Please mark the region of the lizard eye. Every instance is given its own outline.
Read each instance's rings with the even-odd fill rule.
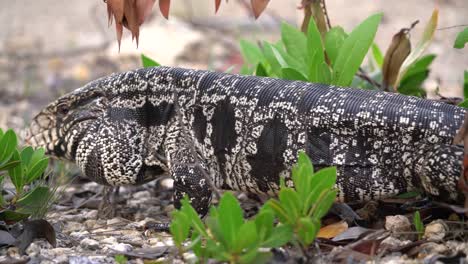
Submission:
[[[61,115],[66,115],[69,111],[68,105],[64,104],[61,104],[57,106],[57,113],[59,113]]]

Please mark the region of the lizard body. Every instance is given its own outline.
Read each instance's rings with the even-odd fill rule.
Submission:
[[[460,199],[456,186],[460,173],[464,150],[451,144],[463,121],[465,110],[448,104],[396,94],[261,77],[236,75],[198,70],[164,67],[157,67],[116,74],[95,81],[60,98],[48,106],[35,117],[30,127],[28,140],[31,145],[46,147],[47,153],[76,162],[87,176],[100,183],[114,185],[143,183],[169,171],[174,180],[174,198],[176,207],[184,194],[188,194],[196,210],[202,214],[206,213],[211,197],[211,189],[207,180],[220,188],[273,195],[279,190],[279,177],[285,177],[287,185],[293,185],[289,174],[299,151],[303,150],[309,155],[316,170],[327,166],[337,166],[338,175],[337,184],[339,200],[344,201],[379,199],[419,188],[440,199],[453,201]]]

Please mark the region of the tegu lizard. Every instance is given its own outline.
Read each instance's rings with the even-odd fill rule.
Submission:
[[[199,70],[164,67],[154,67],[115,74],[96,80],[58,99],[50,104],[33,119],[27,140],[32,145],[45,148],[48,154],[76,162],[87,177],[99,183],[113,185],[140,184],[170,172],[174,181],[174,200],[177,208],[181,199],[187,193],[196,211],[203,215],[208,209],[212,192],[208,181],[218,188],[275,195],[279,188],[280,177],[284,177],[288,185],[292,185],[290,172],[299,151],[306,151],[316,170],[330,166],[337,166],[337,179],[338,199],[345,202],[350,201],[379,199],[418,189],[438,199],[449,201],[460,201],[460,193],[456,190],[463,157],[463,148],[451,144],[464,119],[465,109],[452,105],[398,94],[271,78],[239,75]]]

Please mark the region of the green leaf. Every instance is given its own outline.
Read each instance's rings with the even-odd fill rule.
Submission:
[[[243,216],[243,212],[237,200],[231,192],[227,192],[223,194],[220,200],[218,208],[218,213],[217,217],[219,222],[221,232],[226,241],[227,247],[230,249],[232,249],[239,233],[239,229],[243,224],[244,221]]]
[[[468,72],[466,69],[464,72],[464,82],[463,86],[464,92],[464,97],[465,99],[468,98]]]
[[[0,139],[3,137],[4,133],[2,129],[0,127]]]
[[[29,214],[19,213],[15,211],[9,210],[3,210],[5,211],[0,211],[0,221],[3,221],[9,223],[13,223],[18,222],[22,220],[26,219],[31,215]]]
[[[264,61],[264,57],[262,52],[260,48],[256,44],[249,42],[245,40],[240,40],[240,47],[241,53],[246,63],[250,64],[250,65],[254,66],[258,64],[263,61]]]
[[[468,99],[466,99],[457,106],[462,107],[468,109]]]
[[[273,229],[274,218],[274,214],[270,208],[266,205],[264,205],[259,212],[255,217],[256,231],[257,229],[258,236],[260,241],[263,241],[270,236]]]
[[[399,76],[395,84],[395,87],[398,87],[402,77],[405,76],[406,72],[409,68],[423,53],[427,48],[432,40],[434,34],[437,27],[438,19],[438,9],[434,9],[431,17],[426,26],[420,39],[414,48],[405,60],[401,66]]]
[[[292,68],[288,68],[282,68],[282,77],[283,79],[292,80],[307,81],[307,78],[299,72]]]
[[[301,241],[304,245],[308,245],[312,243],[316,237],[320,227],[320,223],[314,219],[308,217],[304,217],[299,219],[299,224],[300,228],[297,232],[297,234],[301,240]]]
[[[38,186],[34,188],[34,189],[27,193],[21,198],[16,202],[17,209],[16,211],[20,213],[33,214],[48,204],[51,194],[48,187],[44,186]]]
[[[262,64],[260,63],[258,63],[256,68],[255,75],[258,76],[268,77],[268,74],[266,70]]]
[[[183,242],[188,238],[190,228],[190,224],[187,215],[180,211],[174,211],[172,215],[172,220],[169,228],[172,235],[175,243],[178,248],[180,248],[181,247]]]
[[[199,233],[206,237],[208,235],[206,231],[205,227],[200,217],[196,211],[191,205],[187,196],[186,196],[182,199],[181,203],[182,205],[180,210],[188,217],[188,220],[193,228]]]
[[[336,181],[336,167],[329,167],[321,170],[314,174],[312,178],[308,183],[313,189],[308,193],[307,197],[304,201],[304,207],[302,208],[302,212],[308,211],[311,206],[317,203],[322,192],[329,190],[335,185]]]
[[[310,185],[310,181],[312,178],[314,173],[312,164],[309,158],[305,152],[301,151],[298,154],[298,158],[297,163],[293,166],[292,171],[292,179],[296,190],[301,200],[305,201],[308,195],[312,190],[313,186]]]
[[[150,58],[143,54],[141,54],[141,58],[143,67],[146,68],[151,67],[160,66],[160,64],[154,60]]]
[[[432,63],[436,57],[436,55],[434,54],[428,54],[416,60],[408,69],[401,81],[403,82],[405,79],[410,77],[421,72],[424,72],[429,71],[429,68]]]
[[[347,35],[342,27],[337,26],[332,28],[326,33],[325,38],[325,47],[326,53],[331,65],[334,65],[342,46],[344,42],[347,37]]]
[[[463,49],[465,45],[468,41],[468,27],[466,27],[463,31],[459,32],[454,43],[454,48],[461,49]]]
[[[258,252],[258,249],[253,249],[242,255],[239,259],[239,264],[248,264],[253,263],[257,264],[268,263],[268,262],[273,256],[271,252]]]
[[[23,165],[19,165],[12,168],[8,170],[11,181],[15,187],[18,194],[21,194],[22,191],[24,186],[23,175]],[[19,151],[15,150],[11,159],[11,161],[20,161],[20,156]]]
[[[21,164],[21,161],[17,160],[13,161],[10,161],[4,164],[0,165],[0,171],[2,171],[12,169]]]
[[[280,225],[276,227],[275,227],[271,233],[271,235],[267,237],[267,239],[262,242],[261,243],[261,247],[274,248],[276,248],[284,245],[290,241],[291,241],[293,234],[293,230],[291,226],[289,225]]]
[[[341,86],[347,86],[351,83],[363,60],[373,42],[377,29],[382,17],[382,14],[377,14],[368,18],[355,28],[345,40],[339,52],[335,62],[333,65],[333,84]]]
[[[281,223],[294,224],[295,219],[292,218],[285,209],[280,202],[274,199],[270,199],[267,203],[267,204],[275,213],[278,217]]]
[[[303,204],[299,197],[299,195],[295,191],[290,188],[285,188],[280,190],[279,195],[279,200],[281,204],[281,205],[286,211],[290,218],[295,220],[296,219],[300,216],[302,205]]]
[[[309,74],[309,82],[319,82],[323,83],[324,78],[321,77],[323,64],[326,64],[325,59],[324,48],[322,42],[321,35],[315,23],[315,19],[311,19],[308,27],[307,38],[307,65],[310,65],[308,70]]]
[[[416,211],[414,214],[413,220],[415,228],[418,233],[418,239],[421,239],[424,233],[424,226],[422,221],[421,218],[419,211]]]
[[[426,71],[420,72],[413,74],[407,78],[403,80],[398,88],[398,92],[405,95],[408,95],[420,97],[424,97],[426,93],[424,89],[422,87],[423,82],[426,80],[429,75],[429,71],[428,70]]]
[[[324,190],[321,194],[315,207],[313,211],[313,217],[317,219],[320,219],[327,214],[331,207],[335,201],[336,200],[337,192],[336,190]]]
[[[281,23],[281,30],[282,40],[284,43],[287,53],[291,56],[305,65],[306,59],[308,55],[307,47],[307,40],[305,35],[298,29],[286,23]]]
[[[30,164],[31,159],[34,153],[35,153],[32,147],[28,146],[21,151],[20,155],[22,164],[27,168]]]
[[[238,232],[240,235],[237,236],[234,245],[234,252],[236,253],[240,253],[245,249],[251,249],[252,247],[257,248],[256,246],[259,239],[257,232],[256,225],[254,221],[246,221],[240,228]]]
[[[5,162],[8,161],[15,151],[16,149],[17,143],[17,139],[16,135],[13,130],[9,129],[5,133],[0,140],[0,164]]]
[[[380,68],[382,68],[384,57],[383,59],[383,55],[380,49],[376,43],[373,43],[372,46],[372,54],[374,59],[376,63],[379,67]]]
[[[45,171],[47,168],[49,160],[49,158],[43,158],[35,163],[35,164],[30,167],[32,168],[28,170],[28,173],[25,178],[25,184],[28,184],[32,182],[42,175]]]

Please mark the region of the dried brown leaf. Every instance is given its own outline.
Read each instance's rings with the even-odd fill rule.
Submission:
[[[256,19],[258,18],[265,9],[268,4],[270,0],[251,0],[251,3],[254,15]]]
[[[107,0],[107,6],[108,10],[109,22],[111,22],[111,15],[113,15],[115,19],[116,23],[121,23],[123,19],[124,15],[124,4],[125,0]]]
[[[137,13],[138,21],[139,25],[143,24],[143,23],[147,17],[148,17],[152,10],[152,8],[155,2],[155,0],[137,0],[136,4],[137,6]]]
[[[392,41],[389,47],[386,52],[384,59],[383,66],[383,80],[384,90],[389,91],[390,88],[393,93],[396,89],[394,87],[400,71],[400,67],[411,52],[411,45],[408,34],[409,29],[403,29],[393,36]]]
[[[168,19],[170,6],[170,0],[159,0],[159,7],[162,14],[166,19]]]
[[[321,228],[320,229],[317,235],[318,238],[325,238],[330,239],[344,232],[348,229],[348,224],[344,221],[339,221],[341,222],[334,223]]]
[[[219,9],[221,2],[221,0],[215,0],[215,13],[217,13]]]

